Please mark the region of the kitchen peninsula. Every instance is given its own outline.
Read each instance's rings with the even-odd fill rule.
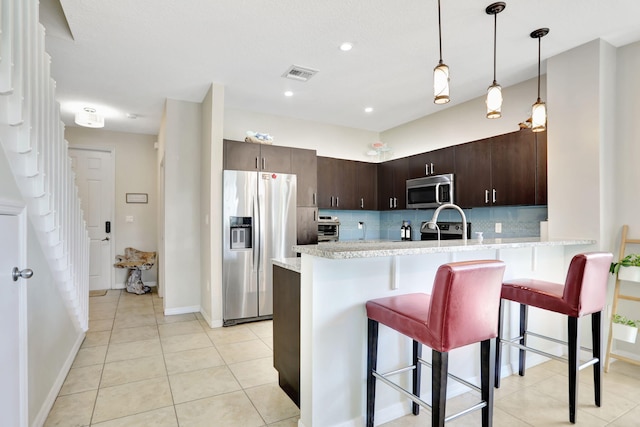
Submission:
[[[430,292],[437,268],[444,263],[476,259],[501,259],[507,264],[505,278],[529,277],[563,282],[569,260],[576,253],[595,250],[595,240],[557,240],[543,241],[538,238],[486,239],[482,242],[455,240],[450,241],[374,242],[359,241],[297,246],[293,250],[301,254],[300,273],[300,426],[364,426],[366,387],[366,325],[365,302],[370,299],[412,292]],[[379,338],[379,371],[387,372],[410,363],[411,341],[381,326]],[[410,413],[409,401],[388,387],[379,385],[376,398],[376,422],[383,423]],[[474,383],[479,383],[479,347],[473,345],[452,351],[450,358],[450,372]],[[540,332],[559,337],[557,325],[548,314],[531,309],[530,322]],[[430,375],[423,375],[423,399],[430,401]],[[450,383],[450,394],[456,394],[467,390],[455,382]],[[503,372],[507,375],[511,373],[509,355],[504,360]],[[544,349],[561,355],[561,348],[555,343]],[[542,360],[533,356],[528,360],[534,365]],[[430,351],[424,351],[425,359],[430,360]],[[287,268],[286,260],[276,265]],[[408,375],[399,380],[407,385]],[[292,270],[299,268],[294,264]]]

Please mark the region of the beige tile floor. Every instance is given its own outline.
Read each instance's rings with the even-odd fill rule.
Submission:
[[[155,427],[249,427],[253,426],[296,427],[300,411],[279,388],[272,360],[272,326],[270,321],[213,329],[198,314],[163,316],[162,301],[155,293],[140,296],[121,291],[109,291],[104,297],[90,297],[90,320],[89,331],[44,426]],[[554,360],[527,370],[526,377],[513,376],[503,379],[501,388],[495,391],[494,427],[554,426],[571,425],[568,420],[566,365]],[[577,426],[640,427],[640,367],[616,361],[604,378],[603,406],[598,409],[593,403],[593,389],[590,369],[581,372]],[[410,415],[384,425],[388,427],[413,427],[430,425],[429,412],[423,411],[418,417]],[[475,392],[469,392],[448,401],[448,413],[475,403],[480,399]],[[480,426],[480,413],[476,412],[448,423],[447,427]]]
[[[103,297],[90,297],[89,330],[44,426],[149,427],[208,427],[212,426],[247,427],[255,426],[296,427],[299,416],[299,409],[279,388],[272,358],[272,322],[268,321],[211,330],[199,314],[168,316],[162,315],[162,301],[156,294],[136,295],[121,291],[110,291]]]

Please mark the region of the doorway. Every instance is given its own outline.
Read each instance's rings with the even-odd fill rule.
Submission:
[[[72,167],[75,173],[75,178],[84,218],[90,239],[89,284],[89,290],[96,290],[111,289],[115,286],[113,270],[113,265],[115,258],[115,243],[111,226],[114,218],[115,168],[114,154],[111,150],[80,147],[70,147],[68,151],[72,161]]]
[[[0,379],[0,412],[3,425],[26,427],[28,422],[27,364],[28,360],[27,345],[27,305],[26,280],[19,277],[14,281],[13,270],[15,266],[20,270],[26,268],[26,213],[24,207],[0,200],[0,264]]]

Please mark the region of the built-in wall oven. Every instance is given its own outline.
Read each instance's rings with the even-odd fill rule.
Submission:
[[[406,200],[408,209],[421,209],[436,208],[445,203],[454,203],[454,174],[445,174],[411,179],[406,181]]]
[[[318,221],[318,242],[334,242],[339,240],[339,231],[340,223],[337,217],[333,216],[319,216]]]

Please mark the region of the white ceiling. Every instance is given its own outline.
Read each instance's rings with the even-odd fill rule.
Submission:
[[[42,0],[41,20],[47,29],[46,48],[52,58],[52,74],[57,83],[57,94],[65,124],[73,127],[73,113],[84,106],[92,106],[105,115],[106,130],[157,134],[165,98],[201,102],[212,82],[225,85],[225,107],[281,115],[374,131],[382,131],[482,95],[493,80],[493,19],[484,10],[493,1],[442,0],[443,61],[451,68],[451,102],[444,107],[432,104],[432,71],[438,60],[437,0]],[[537,76],[538,42],[528,36],[533,29],[550,27],[550,34],[542,39],[542,60],[599,37],[618,47],[640,39],[640,0],[511,0],[498,16],[498,36],[497,81],[505,87]],[[281,78],[291,64],[318,69],[318,73],[306,83]],[[337,47],[346,40],[355,44],[351,52],[342,52]],[[55,9],[59,1],[69,24]],[[285,98],[284,90],[294,91],[294,96]],[[374,107],[373,113],[363,113],[366,106]],[[127,119],[126,113],[136,114],[138,119]]]

